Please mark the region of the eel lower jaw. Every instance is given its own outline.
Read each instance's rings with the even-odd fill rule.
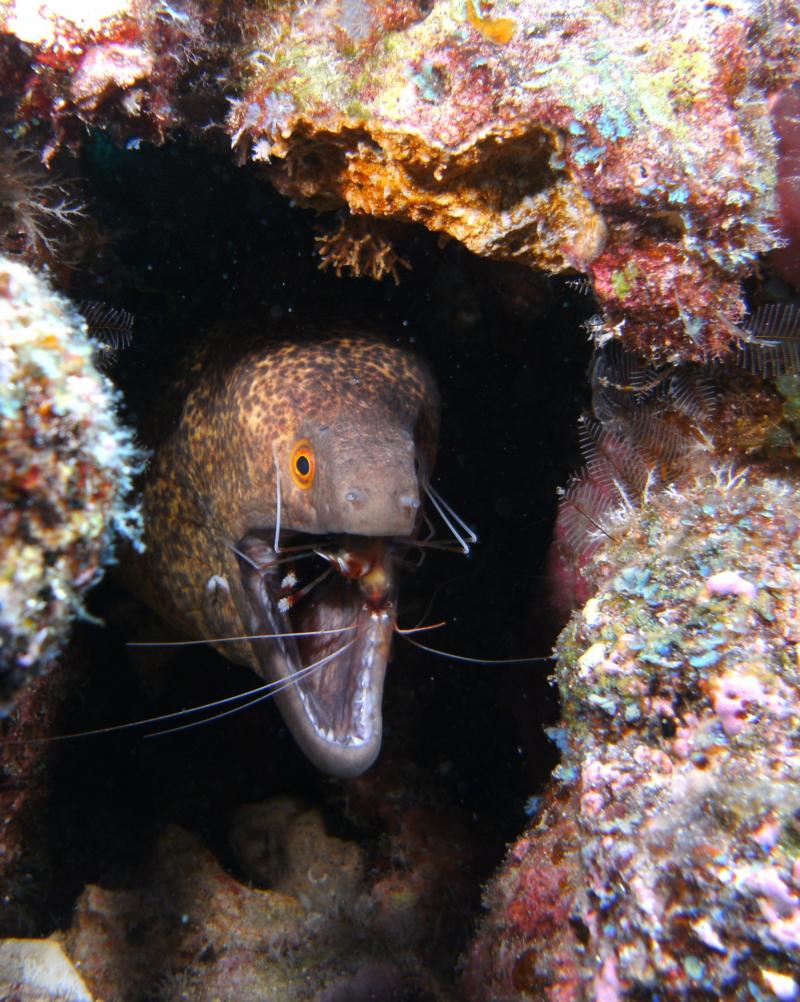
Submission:
[[[285,722],[303,752],[321,770],[341,778],[356,777],[376,760],[382,740],[382,692],[394,627],[393,589],[387,591],[384,602],[367,601],[361,582],[350,577],[330,558],[335,569],[327,581],[317,585],[290,610],[280,591],[286,579],[286,566],[265,558],[263,534],[250,534],[236,546],[252,560],[239,561],[247,604],[248,631],[252,633],[274,634],[322,632],[315,636],[250,641],[262,675],[279,688],[275,697]]]
[[[393,628],[393,615],[387,611],[364,610],[355,631],[337,636],[337,649],[347,644],[351,645],[277,697],[286,723],[303,752],[321,770],[341,778],[357,777],[371,766],[379,754],[382,738],[382,699],[384,678]],[[303,664],[311,664],[330,655],[323,654],[313,662],[303,657]]]

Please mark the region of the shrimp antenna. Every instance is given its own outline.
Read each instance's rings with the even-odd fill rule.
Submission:
[[[478,535],[463,520],[433,487],[429,482],[426,487],[426,491],[438,513],[460,545],[463,553],[467,556],[470,552],[470,544],[478,542]],[[463,531],[464,536],[457,530],[456,525]]]
[[[495,665],[525,663],[548,662],[554,660],[554,656],[538,657],[525,657],[496,659],[476,658],[452,653],[433,648],[411,639],[402,631],[397,631],[403,636],[406,642],[426,652],[472,664]]]
[[[80,738],[97,736],[114,733],[177,719],[207,710],[226,705],[273,689],[279,683],[271,682],[263,686],[201,705],[141,720],[63,735],[58,735],[49,737],[25,739],[0,742],[0,744],[18,745],[39,744],[47,744]]]
[[[231,544],[226,544],[228,548],[238,557],[250,565],[251,568],[257,571],[260,571],[260,566],[248,555],[243,552],[235,546]]]
[[[198,640],[139,642],[128,642],[126,646],[132,648],[170,647],[185,647],[243,641],[269,639],[281,639],[303,637],[314,637],[333,634],[338,634],[357,629],[354,626],[321,630],[278,633],[267,633],[211,638],[206,638]]]
[[[20,745],[49,744],[78,738],[99,736],[179,719],[208,710],[232,704],[255,696],[256,698],[234,709],[216,717],[205,718],[196,724],[207,723],[248,707],[281,691],[320,667],[329,660],[342,653],[356,641],[353,640],[322,660],[299,670],[286,678],[272,681],[261,686],[201,705],[145,719],[70,734],[47,737],[5,741],[0,742],[0,745]],[[183,727],[174,728],[169,731],[158,731],[146,737],[153,737],[179,730],[187,729],[195,724]]]
[[[313,663],[298,670],[285,678],[277,680],[252,693],[239,695],[250,695],[261,692],[254,699],[213,716],[174,727],[158,731],[145,735],[145,740],[187,731],[203,725],[221,720],[252,707],[297,684],[300,680],[321,669],[325,665],[347,651],[357,641],[353,639],[334,652]]]
[[[394,631],[400,635],[407,636],[412,633],[424,632],[440,628],[448,624],[443,620],[436,623],[428,625],[419,625],[409,628],[401,628],[395,624]]]

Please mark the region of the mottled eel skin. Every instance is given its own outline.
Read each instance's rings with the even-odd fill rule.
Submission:
[[[131,588],[188,636],[205,639],[320,630],[347,630],[308,638],[258,639],[214,644],[226,658],[251,666],[264,680],[277,682],[341,649],[340,653],[293,684],[285,684],[275,697],[287,724],[304,752],[322,770],[341,777],[356,776],[370,766],[380,750],[382,688],[396,616],[396,554],[417,532],[421,502],[435,460],[439,420],[438,394],[428,368],[410,353],[374,338],[331,334],[311,338],[302,331],[286,341],[260,337],[213,339],[187,368],[179,404],[159,441],[144,478],[145,552],[127,557],[122,575]],[[291,575],[291,547],[307,544],[310,538],[295,533],[311,534],[319,556],[296,563],[332,568],[332,573],[301,597]],[[273,545],[280,501],[280,553]]]

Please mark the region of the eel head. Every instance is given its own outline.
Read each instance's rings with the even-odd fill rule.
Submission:
[[[275,451],[276,480],[281,494],[280,527],[251,525],[237,541],[240,617],[249,635],[266,634],[268,638],[249,641],[261,675],[276,684],[276,699],[286,723],[305,754],[322,770],[343,777],[358,775],[371,765],[380,750],[382,730],[382,690],[396,619],[396,551],[415,536],[420,506],[418,472],[424,464],[410,435],[395,428],[370,426],[368,442],[359,429],[327,423],[315,428],[308,420],[290,442]]]
[[[213,363],[191,368],[196,381],[168,438],[158,446],[145,488],[146,553],[127,576],[136,591],[187,633],[210,640],[224,656],[251,666],[270,686],[287,725],[305,754],[323,771],[343,777],[359,775],[373,762],[380,749],[382,688],[396,620],[396,553],[416,540],[423,494],[434,462],[438,436],[438,394],[428,369],[413,355],[376,339],[339,337],[316,341],[258,342],[241,351],[226,342]]]
[[[385,346],[355,346],[347,364],[338,346],[317,369],[313,386],[269,387],[269,401],[284,393],[283,423],[269,422],[257,407],[238,408],[245,415],[240,464],[249,474],[240,490],[233,536],[237,558],[235,600],[239,620],[247,634],[267,634],[270,638],[250,640],[248,662],[277,689],[275,697],[286,723],[306,755],[322,770],[340,776],[357,776],[375,760],[381,746],[383,682],[396,621],[397,552],[417,537],[424,486],[434,459],[438,426],[438,396],[425,367],[411,356]],[[278,430],[265,442],[264,427]]]

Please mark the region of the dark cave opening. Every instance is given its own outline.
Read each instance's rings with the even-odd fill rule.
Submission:
[[[167,146],[120,150],[97,136],[82,154],[81,171],[106,240],[94,260],[71,278],[70,296],[128,310],[135,316],[134,344],[120,353],[113,369],[133,423],[147,410],[153,372],[175,364],[184,346],[215,324],[270,322],[289,312],[312,316],[346,315],[349,324],[384,331],[429,359],[442,392],[442,437],[434,485],[480,536],[470,557],[433,553],[401,582],[400,625],[442,619],[447,626],[421,639],[447,651],[489,659],[550,654],[557,627],[548,616],[543,568],[557,505],[556,490],[579,463],[576,420],[586,403],[585,372],[591,350],[582,323],[592,311],[591,300],[566,284],[511,264],[481,260],[421,229],[403,230],[397,251],[412,265],[398,284],[322,273],[313,243],[321,218],[278,197],[253,166],[237,168],[224,148],[212,153],[178,140]],[[294,746],[274,708],[266,706],[184,734],[146,741],[135,731],[58,744],[47,754],[51,775],[42,841],[26,861],[31,877],[14,891],[18,899],[3,921],[5,935],[45,934],[68,923],[75,897],[87,881],[110,885],[129,880],[157,831],[173,821],[199,833],[226,865],[231,865],[225,838],[234,808],[281,794],[323,805],[330,830],[381,852],[383,797],[401,812],[417,804],[460,812],[474,839],[472,909],[449,951],[453,961],[478,915],[480,887],[500,861],[504,847],[525,826],[525,800],[545,783],[557,754],[542,730],[558,716],[547,663],[510,666],[464,665],[411,648],[397,637],[384,693],[385,747],[367,787],[360,781],[358,793],[317,774]],[[79,623],[67,663],[77,667],[59,715],[63,731],[73,733],[220,698],[252,686],[253,676],[208,650],[131,657],[124,646],[134,622],[138,636],[156,636],[159,626],[108,578],[90,597],[90,610],[108,623],[104,629]]]

